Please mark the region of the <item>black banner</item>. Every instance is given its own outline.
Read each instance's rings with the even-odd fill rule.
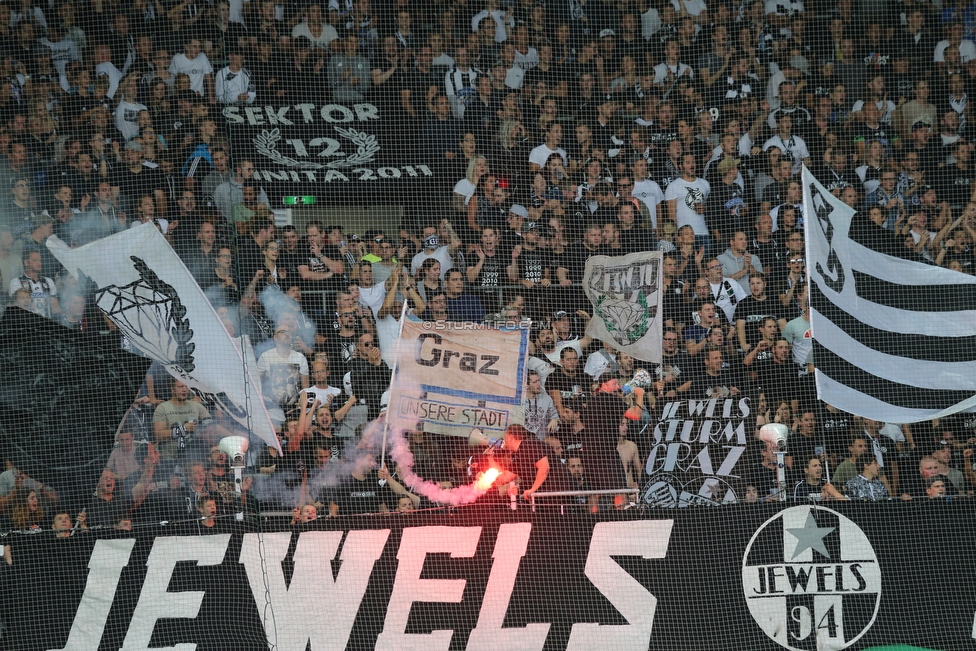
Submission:
[[[420,197],[439,176],[438,162],[427,159],[416,141],[415,134],[404,131],[404,122],[368,102],[348,104],[316,104],[229,106],[222,111],[234,144],[235,157],[248,157],[255,165],[255,180],[275,199],[273,208],[281,207],[280,196],[314,196],[318,203],[356,202],[362,205],[404,202]]]
[[[297,528],[282,526],[259,534],[245,529],[198,536],[197,527],[162,527],[135,535],[86,533],[56,540],[47,533],[7,538],[15,562],[5,571],[3,643],[17,650],[195,648],[202,651],[276,648],[281,651],[313,649],[622,650],[862,649],[899,642],[934,649],[973,649],[976,549],[971,525],[976,507],[971,501],[920,503],[841,504],[835,507],[747,505],[710,509],[627,511],[596,516],[493,511],[476,507],[458,512],[327,519]]]
[[[118,333],[94,334],[94,330],[104,328],[98,312],[87,318],[88,332],[69,329],[51,320],[11,306],[0,321],[0,434],[4,454],[29,475],[48,484],[56,483],[62,491],[69,492],[72,487],[87,496],[96,481],[113,446],[116,428],[134,400],[143,381],[150,361],[122,350]]]
[[[646,467],[647,479],[643,485],[642,501],[657,507],[678,508],[693,506],[731,504],[743,499],[750,458],[746,451],[748,441],[754,440],[755,417],[750,397],[740,396],[732,398],[665,402],[659,421],[652,432]]]

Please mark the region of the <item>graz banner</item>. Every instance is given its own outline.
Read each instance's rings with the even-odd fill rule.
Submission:
[[[646,503],[667,508],[734,503],[743,497],[749,460],[746,450],[754,430],[755,419],[749,397],[733,399],[692,400],[669,402],[664,405],[660,419],[653,431],[646,467],[647,480],[644,487],[643,499]]]
[[[195,392],[211,410],[219,410],[253,432],[268,445],[280,449],[278,440],[261,396],[260,384],[254,381],[243,360],[244,348],[251,345],[245,340],[232,340],[202,290],[169,244],[152,223],[141,225],[76,248],[70,248],[54,235],[47,240],[47,246],[62,265],[77,277],[90,279],[95,285],[95,302],[119,329],[132,348],[163,365],[172,376],[181,380]],[[250,359],[254,352],[245,351]]]
[[[527,367],[528,329],[499,329],[474,323],[426,322],[407,317],[404,321],[398,347],[396,374],[391,389],[389,414],[399,426],[411,426],[423,422],[427,431],[464,436],[473,428],[502,432],[507,426],[512,408],[521,404]]]
[[[594,316],[587,329],[587,335],[607,343],[639,360],[658,363],[662,360],[661,346],[662,328],[660,278],[662,256],[661,252],[639,252],[622,256],[591,256],[586,263],[583,282],[584,292],[593,306]]]
[[[437,162],[423,158],[419,148],[395,117],[383,114],[375,104],[364,102],[349,104],[311,104],[252,106],[229,106],[222,111],[233,140],[236,156],[250,158],[255,164],[255,179],[272,195],[321,196],[331,201],[345,198],[362,200],[369,196],[373,202],[395,198],[402,201],[405,195],[421,193],[438,176]]]
[[[896,503],[840,503],[832,508],[758,504],[709,509],[605,513],[599,516],[469,508],[450,512],[327,518],[297,527],[266,523],[261,533],[244,523],[199,536],[197,522],[126,532],[92,532],[57,540],[50,532],[7,537],[14,563],[5,571],[3,644],[17,651],[174,649],[202,651],[314,650],[535,651],[697,651],[864,650],[884,644],[903,644],[935,650],[974,649],[976,539],[971,534],[976,504],[959,500],[921,505]]]

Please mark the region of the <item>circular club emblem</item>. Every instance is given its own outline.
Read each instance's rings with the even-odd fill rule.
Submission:
[[[750,613],[766,634],[783,647],[800,651],[841,650],[853,644],[874,624],[880,606],[881,590],[881,573],[877,557],[866,535],[853,521],[830,509],[811,506],[787,508],[766,521],[751,538],[743,558],[742,579],[744,593]]]

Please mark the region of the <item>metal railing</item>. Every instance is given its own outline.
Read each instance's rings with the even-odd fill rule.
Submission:
[[[639,494],[639,489],[635,488],[626,488],[622,489],[588,490],[536,492],[530,495],[531,510],[535,513],[536,507],[536,498],[563,497],[582,497],[625,494],[635,495]]]

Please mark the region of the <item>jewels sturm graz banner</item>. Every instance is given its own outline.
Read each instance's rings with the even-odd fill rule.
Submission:
[[[255,164],[255,179],[272,195],[306,195],[332,201],[347,199],[377,203],[405,200],[419,195],[437,176],[437,163],[418,153],[415,140],[391,115],[383,115],[378,107],[368,102],[320,105],[308,103],[278,106],[230,106],[223,109],[236,157],[249,157]]]
[[[831,506],[736,505],[719,508],[590,514],[495,511],[476,507],[452,512],[328,518],[298,528],[267,523],[261,533],[244,525],[212,535],[197,535],[195,523],[125,532],[90,533],[59,540],[47,532],[8,538],[14,561],[5,574],[3,644],[17,651],[175,649],[203,651],[312,650],[535,651],[782,651],[859,651],[896,642],[934,650],[976,649],[972,628],[976,603],[976,544],[971,525],[976,507],[971,499],[925,503],[841,503]]]
[[[735,503],[742,497],[745,486],[744,475],[748,472],[750,459],[746,452],[754,430],[755,419],[748,396],[728,399],[693,400],[666,402],[650,438],[651,446],[645,468],[647,476],[642,493],[643,502],[659,507],[668,508]]]

